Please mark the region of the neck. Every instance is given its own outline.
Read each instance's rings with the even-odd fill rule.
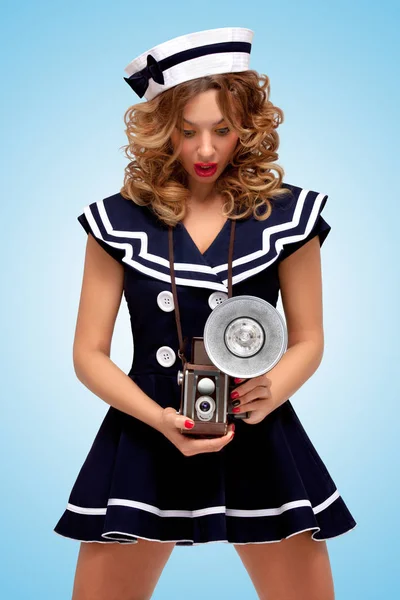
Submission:
[[[187,203],[188,206],[200,206],[209,207],[213,206],[218,205],[218,206],[223,204],[223,199],[221,195],[213,193],[206,195],[199,195],[190,193]]]

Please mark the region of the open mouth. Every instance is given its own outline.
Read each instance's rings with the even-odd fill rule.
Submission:
[[[217,164],[215,163],[208,165],[202,165],[198,163],[197,162],[194,166],[194,167],[196,171],[199,175],[212,175],[217,169]]]

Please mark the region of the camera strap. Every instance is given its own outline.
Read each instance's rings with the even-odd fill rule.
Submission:
[[[173,246],[173,230],[172,226],[169,226],[169,259],[171,278],[172,291],[174,300],[175,316],[179,341],[179,346],[178,354],[184,366],[187,361],[187,359],[184,354],[184,349],[187,338],[183,339],[177,293],[175,278]],[[228,298],[232,298],[232,265],[236,220],[231,220],[230,240],[229,244],[228,263]]]

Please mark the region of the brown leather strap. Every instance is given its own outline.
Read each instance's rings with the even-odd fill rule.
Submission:
[[[174,300],[175,314],[175,318],[177,326],[178,335],[179,341],[179,347],[178,354],[181,359],[183,364],[187,362],[187,360],[184,354],[185,340],[183,340],[179,309],[175,279],[174,261],[173,246],[173,231],[172,226],[169,226],[169,259],[171,278],[172,291]]]
[[[173,230],[172,226],[169,226],[168,236],[169,238],[169,259],[171,278],[172,293],[173,293],[175,311],[175,317],[179,341],[179,345],[178,356],[181,358],[183,366],[187,361],[184,352],[185,345],[187,338],[183,338],[181,324],[177,293],[175,278],[173,243]],[[236,221],[231,219],[231,226],[228,259],[228,298],[232,297],[232,269],[233,255]]]
[[[231,223],[230,242],[229,246],[228,265],[228,298],[232,298],[232,273],[233,251],[234,247],[235,229],[236,221],[232,219]]]

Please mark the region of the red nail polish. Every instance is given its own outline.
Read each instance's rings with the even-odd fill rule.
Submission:
[[[236,413],[240,412],[240,407],[235,407],[237,408],[233,408],[233,412]]]
[[[235,399],[239,397],[239,393],[236,391],[232,391],[230,395],[232,399]]]
[[[185,427],[190,429],[194,427],[194,423],[190,422],[192,421],[186,420],[185,423]]]
[[[243,381],[243,379],[239,378],[234,378],[234,382],[237,383],[239,383]]]

